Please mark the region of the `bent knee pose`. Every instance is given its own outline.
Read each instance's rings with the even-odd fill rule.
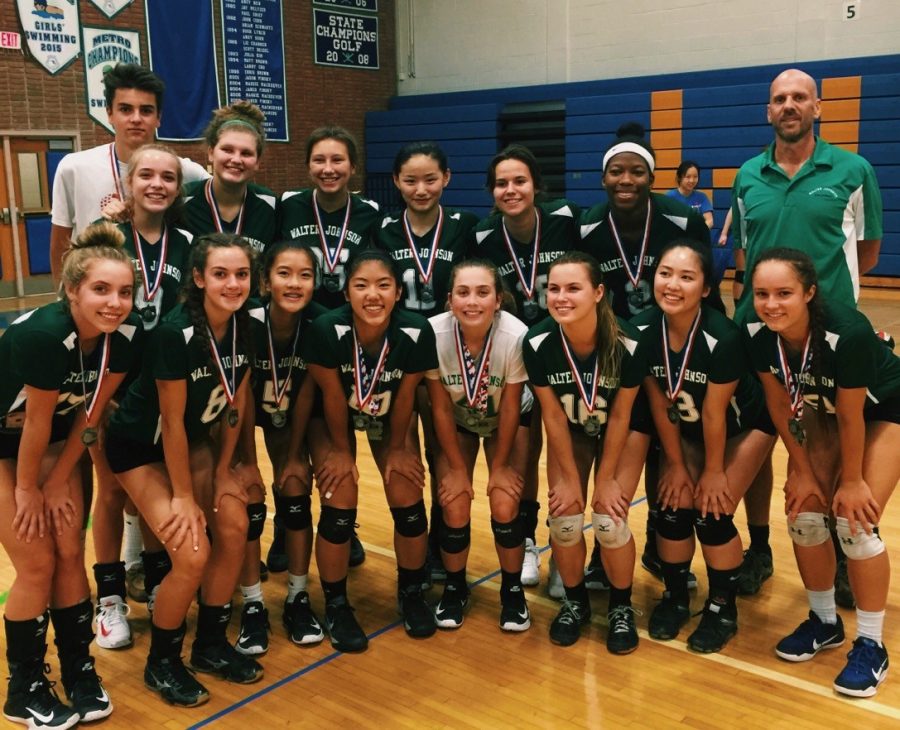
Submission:
[[[872,696],[887,674],[888,656],[881,639],[890,573],[888,557],[877,526],[900,476],[900,461],[896,456],[900,441],[900,359],[883,345],[864,316],[852,308],[820,299],[813,260],[797,250],[778,248],[760,254],[751,276],[755,312],[761,321],[745,325],[754,364],[762,380],[769,412],[789,455],[785,492],[789,531],[810,607],[809,618],[776,646],[777,656],[790,661],[809,661],[819,650],[841,646],[845,633],[834,603],[835,550],[829,536],[826,514],[830,506],[836,516],[840,546],[847,557],[850,581],[856,601],[857,633],[845,667],[833,681],[836,692],[859,697]]]
[[[549,444],[547,471],[552,556],[566,590],[563,605],[550,627],[551,641],[569,646],[579,639],[581,627],[590,621],[591,611],[583,570],[586,550],[583,533],[585,503],[590,472],[596,463],[592,501],[594,531],[603,546],[602,557],[610,582],[608,650],[619,655],[636,650],[638,639],[631,602],[635,549],[627,519],[629,508],[645,460],[649,437],[632,425],[632,409],[643,375],[637,330],[614,315],[606,297],[598,262],[586,253],[572,252],[562,256],[550,266],[547,297],[551,317],[527,332],[522,350],[529,377],[539,399]]]
[[[145,684],[173,704],[192,706],[208,700],[208,692],[182,665],[181,652],[188,609],[201,588],[197,630],[190,661],[196,671],[214,673],[241,684],[261,678],[261,665],[233,650],[225,634],[247,535],[246,490],[231,467],[249,382],[249,327],[246,307],[252,271],[252,251],[246,241],[229,233],[202,236],[191,251],[190,274],[184,302],[167,314],[150,336],[143,369],[110,421],[106,452],[112,469],[165,550],[144,555],[148,581],[158,585],[153,591],[150,650],[144,674]],[[207,524],[212,535],[213,549],[207,539]]]
[[[248,505],[248,546],[258,542],[266,514],[264,492],[256,465],[255,426],[262,427],[267,452],[273,466],[276,511],[285,534],[285,548],[288,560],[288,594],[284,605],[283,620],[292,641],[297,644],[316,644],[324,638],[322,630],[310,607],[306,586],[313,538],[310,506],[311,476],[306,441],[306,431],[313,400],[313,381],[305,377],[305,366],[300,353],[312,320],[326,310],[312,301],[317,261],[308,246],[297,241],[281,241],[267,248],[263,266],[263,304],[249,310],[254,342],[252,405],[255,417],[246,423],[241,451],[241,470],[247,484],[253,484]],[[242,574],[241,589],[244,603],[237,649],[244,654],[264,654],[268,648],[268,612],[264,605],[259,575],[259,551],[248,550]]]
[[[139,148],[132,154],[126,177],[130,193],[127,201],[132,214],[131,221],[118,225],[125,238],[124,247],[142,278],[135,291],[135,308],[146,332],[155,328],[161,317],[175,306],[187,272],[191,234],[173,225],[177,215],[182,178],[181,162],[175,153],[165,145],[149,144]],[[125,601],[126,593],[126,571],[141,565],[140,556],[141,539],[134,506],[126,507],[126,494],[110,469],[102,450],[98,450],[94,463],[98,476],[97,500],[92,515],[92,530],[96,560],[93,570],[97,588],[97,643],[101,648],[114,649],[131,646],[132,640]],[[140,369],[139,362],[120,389],[119,401]],[[123,528],[126,528],[126,554],[120,562]],[[133,511],[134,517],[123,524],[123,510]],[[148,545],[149,550],[159,550],[158,546]]]
[[[0,368],[5,375],[0,395],[0,494],[4,516],[0,523],[0,537],[16,575],[6,602],[4,620],[10,679],[4,717],[32,728],[68,728],[80,721],[94,721],[111,714],[113,707],[97,675],[88,649],[92,640],[90,591],[85,570],[81,521],[91,505],[84,504],[77,464],[86,446],[96,453],[102,412],[137,357],[141,328],[137,318],[132,316],[134,276],[129,256],[121,249],[123,237],[111,223],[86,228],[63,259],[60,300],[29,312],[15,320],[0,340]],[[54,626],[65,695],[73,706],[62,705],[44,674],[48,608]]]
[[[646,387],[664,456],[659,496],[660,515],[657,525],[657,538],[666,590],[650,617],[649,632],[653,639],[673,639],[690,617],[688,575],[694,551],[694,531],[701,544],[709,579],[709,596],[699,625],[687,640],[689,648],[704,653],[719,651],[737,630],[736,581],[742,558],[741,541],[733,522],[734,511],[774,444],[774,430],[766,412],[761,389],[746,364],[739,327],[707,302],[713,282],[712,261],[708,246],[686,239],[675,241],[660,251],[653,282],[657,307],[640,314],[631,321],[640,331],[648,368]]]
[[[474,497],[472,480],[481,438],[488,458],[489,476],[487,491],[491,513],[491,525],[501,569],[501,629],[515,632],[527,630],[532,625],[520,578],[525,539],[518,513],[528,449],[528,429],[521,421],[521,399],[526,376],[520,347],[527,328],[516,317],[500,310],[503,289],[498,270],[490,262],[472,259],[456,265],[449,276],[449,312],[430,318],[437,346],[438,368],[426,374],[436,435],[435,462],[443,525],[439,532],[442,563],[448,572],[444,592],[434,612],[439,628],[457,629],[462,623],[469,591],[466,581],[466,566],[470,541],[471,503]]]
[[[467,211],[445,207],[441,203],[441,196],[452,178],[446,154],[435,142],[409,142],[398,151],[393,163],[393,181],[406,206],[402,211],[386,214],[376,235],[376,246],[389,252],[397,263],[403,285],[403,295],[398,303],[398,307],[429,317],[441,311],[446,303],[449,289],[449,275],[454,265],[465,257],[472,229],[478,221],[478,217]],[[446,576],[440,557],[440,532],[442,516],[434,469],[435,438],[426,389],[423,383],[417,391],[417,419],[413,419],[412,428],[417,429],[420,420],[430,478],[431,501],[428,560],[431,580],[444,580]]]
[[[543,183],[540,167],[533,153],[523,145],[513,144],[498,153],[489,163],[486,185],[493,196],[496,211],[476,225],[470,255],[492,261],[501,271],[505,285],[514,297],[517,315],[529,328],[549,317],[546,292],[549,264],[564,253],[574,249],[578,241],[579,208],[568,199],[542,200]],[[536,401],[529,429],[530,440],[524,488],[520,502],[520,516],[525,530],[526,546],[522,569],[522,580],[525,585],[537,585],[539,581],[540,556],[536,535],[539,508],[538,495],[538,469],[543,443],[539,406]],[[553,596],[559,577],[551,570],[549,587]]]
[[[304,346],[304,359],[322,394],[327,433],[314,425],[310,427],[310,445],[322,506],[316,541],[316,558],[326,603],[326,622],[333,646],[340,651],[360,651],[367,647],[367,637],[353,615],[346,589],[351,537],[357,508],[358,488],[351,428],[365,432],[383,482],[394,525],[394,546],[397,558],[399,609],[409,636],[428,637],[436,631],[435,616],[423,597],[422,587],[426,573],[427,521],[422,493],[424,473],[417,446],[408,437],[416,388],[425,371],[436,368],[433,331],[425,318],[395,308],[403,289],[391,256],[375,249],[357,253],[345,266],[347,305],[316,319]]]

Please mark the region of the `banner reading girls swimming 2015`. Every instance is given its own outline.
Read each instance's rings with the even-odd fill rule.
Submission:
[[[81,38],[79,22],[79,9],[77,0],[52,0],[40,2],[29,0],[16,0],[16,7],[29,52],[36,61],[52,75],[58,74],[77,58],[81,50]]]
[[[161,140],[199,140],[213,110],[219,106],[219,95],[214,39],[212,0],[183,0],[163,2],[159,0],[145,0],[148,47],[151,68],[164,80],[166,86],[161,123],[158,136]]]

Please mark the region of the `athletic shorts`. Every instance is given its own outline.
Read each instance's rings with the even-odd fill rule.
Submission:
[[[162,444],[149,444],[133,440],[127,437],[116,434],[106,433],[106,455],[112,472],[117,474],[125,472],[138,467],[153,463],[164,463],[164,456]]]
[[[22,435],[22,429],[4,429],[0,431],[0,459],[17,459]],[[51,425],[51,433],[49,443],[52,444],[65,440],[70,432],[72,423],[67,419],[58,416],[54,416]]]
[[[900,424],[900,396],[895,396],[879,403],[868,407],[864,409],[863,417],[866,423],[871,423],[876,421]]]

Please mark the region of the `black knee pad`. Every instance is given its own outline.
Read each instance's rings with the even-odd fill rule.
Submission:
[[[464,551],[469,547],[471,538],[471,523],[467,522],[464,526],[458,527],[451,527],[444,523],[440,535],[440,546],[443,551],[449,554],[456,554]]]
[[[281,507],[280,515],[282,523],[285,529],[295,531],[304,530],[312,526],[311,501],[310,495],[297,495],[280,497]]]
[[[339,545],[347,543],[351,538],[357,514],[357,508],[344,509],[323,505],[320,512],[320,519],[318,525],[318,532],[321,537],[329,542]]]
[[[516,548],[522,545],[524,538],[524,532],[521,520],[518,516],[511,521],[506,523],[501,523],[492,518],[491,521],[491,527],[495,541],[500,547],[508,549]]]
[[[264,503],[248,503],[246,507],[248,518],[248,524],[247,541],[251,542],[259,539],[263,531],[267,513],[267,505]]]
[[[727,544],[738,534],[733,522],[733,515],[721,515],[718,519],[709,511],[704,519],[698,514],[695,520],[695,526],[698,539],[702,545],[717,546]]]
[[[691,509],[678,509],[674,510],[661,510],[658,514],[656,522],[656,532],[662,538],[673,541],[678,541],[690,538],[693,534],[695,510]]]
[[[423,534],[427,531],[427,519],[424,501],[420,501],[408,507],[391,507],[390,509],[395,526],[396,531],[402,536],[412,538],[417,537]]]

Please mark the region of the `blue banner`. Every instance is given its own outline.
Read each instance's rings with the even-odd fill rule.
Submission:
[[[176,141],[200,139],[214,109],[219,106],[219,96],[214,39],[212,0],[145,0],[150,67],[164,80],[166,87],[163,112],[158,135],[160,139]]]
[[[225,66],[226,99],[229,103],[242,99],[256,103],[265,114],[265,127],[267,140],[289,142],[288,130],[282,8],[282,0],[221,0],[222,29]]]

